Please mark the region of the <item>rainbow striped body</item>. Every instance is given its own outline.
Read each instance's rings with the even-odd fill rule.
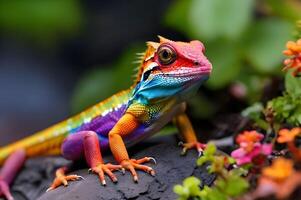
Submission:
[[[59,155],[61,152],[61,146],[64,140],[68,135],[87,130],[96,132],[99,136],[100,146],[102,151],[107,150],[109,146],[108,133],[123,115],[127,110],[141,119],[141,124],[134,132],[123,139],[128,147],[151,135],[160,130],[165,124],[169,122],[174,115],[181,110],[183,105],[175,105],[176,101],[170,99],[154,104],[142,104],[133,97],[134,89],[130,87],[130,89],[122,91],[99,103],[76,115],[68,119],[35,134],[29,137],[7,146],[0,149],[0,166],[8,156],[17,149],[25,149],[28,157],[44,155]],[[140,111],[147,114],[143,116],[138,116]],[[71,147],[75,152],[78,147],[73,146]]]
[[[3,164],[4,160],[13,152],[17,149],[24,148],[28,157],[31,157],[41,155],[56,155],[60,154],[60,148],[63,141],[69,134],[74,134],[79,131],[86,130],[92,130],[98,133],[101,143],[102,148],[105,149],[108,147],[108,140],[107,136],[109,131],[115,124],[122,115],[125,110],[128,101],[131,95],[133,89],[132,88],[122,91],[99,103],[76,115],[70,118],[37,133],[24,139],[17,142],[4,147],[0,149],[0,165]]]

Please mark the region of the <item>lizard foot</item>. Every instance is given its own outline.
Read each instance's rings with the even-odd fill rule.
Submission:
[[[5,180],[0,180],[0,196],[4,196],[7,200],[12,200],[14,199],[10,192],[9,186],[8,186],[7,182],[3,181]]]
[[[151,174],[149,175],[155,176],[155,172],[152,168],[141,164],[146,162],[153,161],[156,165],[156,161],[154,158],[150,157],[145,157],[141,159],[136,159],[124,160],[120,163],[123,169],[123,173],[125,170],[125,169],[130,171],[132,175],[135,182],[138,182],[138,176],[135,169],[141,170],[145,172]]]
[[[74,174],[70,175],[65,175],[65,172],[66,168],[61,168],[56,171],[56,177],[53,182],[51,186],[46,190],[46,192],[50,191],[60,186],[61,185],[68,186],[68,181],[73,181],[81,179],[85,179],[81,176],[75,175]]]
[[[179,142],[179,146],[182,146],[183,147],[181,155],[185,155],[187,151],[187,150],[195,148],[198,152],[198,156],[200,157],[201,155],[202,157],[203,151],[205,148],[206,146],[207,145],[199,142],[191,142],[187,143]]]
[[[111,179],[115,184],[118,181],[116,176],[112,173],[113,171],[122,169],[122,166],[120,165],[114,165],[109,163],[107,164],[100,164],[95,167],[90,168],[89,171],[90,172],[97,173],[103,186],[107,185],[106,184],[105,178],[104,174],[106,173]]]

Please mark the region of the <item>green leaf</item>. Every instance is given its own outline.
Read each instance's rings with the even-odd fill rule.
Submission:
[[[200,191],[199,195],[202,200],[207,200],[208,199],[208,195],[211,191],[212,189],[206,185],[204,185],[204,188]]]
[[[224,87],[228,84],[235,80],[236,80],[236,78],[239,74],[241,66],[240,59],[240,55],[238,51],[237,44],[231,42],[223,41],[217,41],[213,43],[209,43],[209,44],[205,46],[207,47],[206,54],[208,58],[211,62],[213,67],[212,72],[212,73],[209,80],[207,81],[206,85],[212,89],[218,89]]]
[[[261,19],[252,26],[251,26],[246,37],[245,48],[245,55],[248,60],[258,72],[265,73],[270,73],[280,71],[280,66],[283,59],[282,50],[284,50],[286,41],[290,39],[293,28],[292,24],[286,21],[277,18]]]
[[[226,188],[227,183],[225,179],[219,177],[216,181],[215,184],[220,190],[224,190],[225,186]]]
[[[202,156],[198,158],[197,163],[198,166],[202,166],[204,163],[208,162],[208,157],[206,156]]]
[[[242,177],[240,176],[247,176],[249,171],[246,167],[245,169],[246,165],[243,166],[245,167],[239,167],[235,169],[233,169],[230,171],[231,175]]]
[[[292,76],[290,72],[288,72],[287,74],[286,72],[285,81],[285,87],[287,92],[291,95],[296,96],[300,96],[301,94],[301,78]]]
[[[228,161],[229,164],[233,164],[237,162],[236,161],[233,157],[229,156],[227,157]]]
[[[208,194],[207,196],[208,198],[206,199],[211,200],[228,200],[227,196],[223,192],[216,188],[212,188],[211,190],[208,190]]]
[[[242,113],[243,116],[248,117],[252,119],[260,119],[263,111],[264,109],[263,104],[261,102],[257,102],[243,110]]]
[[[198,158],[197,163],[198,166],[200,166],[209,161],[213,161],[214,159],[214,155],[216,151],[216,145],[215,147],[214,143],[208,143],[208,144],[205,149],[204,151],[204,155]]]
[[[301,109],[299,109],[298,113],[294,116],[296,116],[296,121],[299,123],[297,124],[301,124]]]
[[[269,124],[265,121],[265,118],[263,114],[264,108],[262,103],[261,102],[257,102],[252,105],[248,107],[244,110],[242,111],[242,115],[249,118],[254,121],[257,126],[265,130],[267,130],[269,128]]]
[[[177,194],[181,196],[187,196],[188,197],[187,189],[186,191],[185,188],[183,186],[179,185],[175,185],[173,189],[173,191]]]
[[[201,38],[206,40],[210,40],[222,37],[230,39],[234,39],[240,36],[241,34],[249,24],[251,20],[252,16],[252,12],[254,4],[254,0],[226,0],[192,0],[189,15],[188,25],[190,28],[186,31],[191,31],[190,36]]]
[[[187,178],[183,181],[183,186],[186,187],[190,187],[195,185],[199,186],[201,182],[198,178],[192,176]]]
[[[242,194],[248,189],[249,185],[247,181],[243,178],[235,175],[232,175],[227,178],[227,183],[223,184],[223,191],[228,195],[232,197],[236,197]]]
[[[214,155],[216,151],[216,147],[215,144],[210,142],[211,143],[208,143],[204,151],[204,156],[207,156]]]
[[[273,109],[274,113],[275,122],[280,123],[285,123],[289,124],[293,126],[298,126],[300,125],[301,105],[301,97],[299,94],[298,96],[292,95],[288,93],[283,94],[285,95],[275,98],[268,102],[267,107]]]
[[[192,176],[187,178],[183,181],[183,186],[181,185],[175,185],[173,189],[175,193],[179,195],[179,199],[187,199],[191,197],[196,197],[200,195],[200,185],[201,181],[197,178]]]

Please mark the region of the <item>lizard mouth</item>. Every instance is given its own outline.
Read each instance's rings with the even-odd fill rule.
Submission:
[[[210,75],[212,71],[212,69],[211,65],[207,66],[198,67],[200,70],[200,74]]]
[[[212,71],[212,65],[209,61],[205,63],[204,63],[201,65],[196,65],[196,67],[194,67],[200,71],[200,74],[210,75]]]
[[[179,69],[178,70],[166,73],[163,74],[166,76],[178,78],[200,78],[204,76],[208,76],[211,74],[212,70],[211,64],[207,66],[203,66],[191,67],[182,67]]]

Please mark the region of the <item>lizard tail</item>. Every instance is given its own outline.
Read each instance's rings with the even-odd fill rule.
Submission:
[[[19,149],[24,149],[27,157],[31,157],[43,155],[56,155],[60,154],[60,147],[64,139],[68,134],[67,125],[66,121],[64,121],[60,123],[50,127],[46,129],[36,133],[30,136],[20,140],[16,142],[3,147],[0,147],[0,166],[1,166],[10,154]]]

